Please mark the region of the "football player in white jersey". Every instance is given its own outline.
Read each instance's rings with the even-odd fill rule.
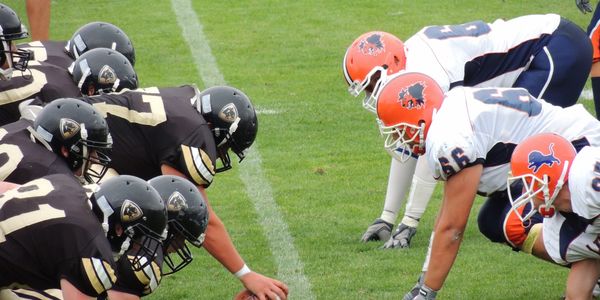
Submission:
[[[507,232],[500,234],[496,232],[506,230],[503,226],[510,217],[496,205],[491,204],[506,198],[506,181],[508,176],[510,156],[515,146],[529,136],[543,132],[557,132],[575,144],[600,146],[600,122],[588,113],[582,105],[561,108],[535,98],[522,88],[479,88],[457,87],[444,94],[438,84],[430,76],[414,72],[400,72],[389,79],[376,94],[380,130],[385,139],[385,149],[403,148],[399,159],[406,161],[414,161],[416,156],[423,155],[436,178],[444,182],[444,194],[424,268],[424,279],[419,291],[427,299],[433,299],[436,293],[442,286],[456,257],[462,237],[476,194],[490,197],[479,212],[491,217],[479,218],[479,225],[481,232],[494,242],[504,242],[516,249],[533,250],[525,247],[537,238],[525,229],[518,235]]]
[[[575,104],[587,79],[591,65],[592,47],[586,35],[578,26],[556,14],[522,16],[507,21],[497,20],[492,23],[477,21],[457,25],[427,26],[404,42],[387,32],[367,32],[355,40],[346,51],[343,63],[344,74],[351,94],[357,96],[365,91],[366,95],[362,106],[375,113],[375,100],[373,91],[380,87],[387,77],[401,70],[421,72],[433,78],[445,92],[456,86],[497,87],[523,87],[536,97],[540,97],[553,104],[565,107]],[[435,186],[425,162],[401,164],[392,158],[383,212],[364,233],[361,241],[388,240],[384,248],[408,247]],[[405,214],[394,235],[390,238],[392,228],[412,177],[412,183]]]
[[[512,177],[508,179],[507,186],[518,182],[525,188],[521,195],[509,195],[514,210],[528,205],[535,208],[522,217],[523,222],[529,222],[531,216],[538,211],[544,217],[542,234],[543,246],[551,261],[564,266],[570,265],[565,298],[570,299],[590,299],[593,289],[600,274],[600,202],[600,147],[584,147],[577,153],[575,147],[563,137],[552,133],[542,133],[523,140],[515,149],[511,158]]]

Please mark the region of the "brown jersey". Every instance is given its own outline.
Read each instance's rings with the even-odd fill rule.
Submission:
[[[7,181],[15,183],[22,184],[34,179],[51,174],[65,174],[73,177],[73,173],[68,166],[65,160],[44,146],[33,141],[30,132],[27,128],[33,126],[31,121],[22,119],[16,122],[0,127],[0,181]]]
[[[66,69],[74,62],[74,58],[67,53],[66,48],[67,41],[50,41],[34,41],[27,43],[18,44],[17,47],[19,49],[28,50],[34,53],[34,60],[46,62],[57,66]]]
[[[83,188],[73,176],[56,174],[30,181],[18,188],[10,190],[0,195],[0,287],[15,287],[26,286],[35,290],[43,290],[60,287],[60,280],[64,278],[85,294],[95,297],[112,287],[116,279],[111,248],[98,219],[92,212]]]
[[[148,180],[161,174],[161,165],[166,164],[186,174],[188,178],[197,184],[207,187],[211,183],[215,173],[214,168],[217,152],[213,135],[207,123],[200,113],[192,104],[196,100],[198,92],[195,87],[187,85],[173,88],[149,88],[80,98],[91,104],[105,115],[113,140],[113,146],[111,154],[111,167],[121,174],[133,175]]]
[[[68,70],[45,62],[30,61],[27,71],[21,72],[13,72],[13,76],[10,80],[0,81],[0,125],[4,125],[18,120],[20,116],[18,105],[23,101],[29,99],[39,99],[43,102],[49,102],[55,99],[65,97],[77,97],[81,96],[81,92]]]
[[[134,271],[130,261],[134,257],[123,255],[116,263],[118,276],[117,280],[111,289],[113,290],[135,295],[140,297],[148,295],[155,291],[160,283],[162,275],[161,271],[162,261],[162,251],[159,251],[151,263],[139,271]]]

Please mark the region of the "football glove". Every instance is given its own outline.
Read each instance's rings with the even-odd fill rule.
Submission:
[[[409,248],[412,237],[416,234],[416,228],[408,226],[400,222],[397,229],[393,235],[383,246],[384,249],[403,248]]]
[[[412,299],[415,300],[435,300],[437,293],[437,291],[435,291],[427,286],[423,284],[420,289],[417,296]]]
[[[368,227],[366,231],[363,235],[361,239],[362,242],[377,241],[382,241],[387,240],[390,238],[393,225],[383,220],[378,218]]]
[[[409,292],[404,295],[403,300],[412,300],[418,295],[422,285],[423,285],[424,275],[422,272],[417,281],[417,282]]]
[[[592,8],[589,2],[589,0],[577,0],[575,1],[578,8],[584,14],[592,12]]]

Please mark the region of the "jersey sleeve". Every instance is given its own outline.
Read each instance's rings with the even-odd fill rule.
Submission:
[[[212,134],[208,128],[201,128],[194,131],[192,135],[183,140],[173,157],[166,156],[161,163],[165,163],[184,173],[189,179],[197,185],[207,187],[212,183],[215,172],[216,150]]]
[[[161,267],[158,261],[155,260],[141,270],[137,271],[133,270],[130,260],[134,257],[123,255],[117,262],[117,272],[119,275],[117,280],[113,287],[113,290],[136,295],[140,297],[150,294],[156,290],[161,280]]]
[[[433,169],[435,178],[446,181],[453,175],[463,169],[473,165],[483,163],[484,159],[478,155],[471,139],[467,137],[457,134],[455,135],[446,135],[442,138],[432,138],[433,142],[428,143],[426,154],[429,166]]]

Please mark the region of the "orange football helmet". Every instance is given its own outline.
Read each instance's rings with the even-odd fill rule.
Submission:
[[[444,93],[437,83],[430,77],[422,73],[410,72],[401,72],[392,76],[376,93],[377,112],[380,131],[385,140],[384,148],[402,162],[407,161],[412,153],[419,155],[425,153],[425,140],[432,121],[433,116],[442,104]]]
[[[515,197],[509,192],[509,199],[512,205],[512,209],[515,210],[529,203],[544,217],[552,217],[555,213],[555,208],[553,203],[560,190],[567,181],[570,167],[576,155],[576,150],[569,141],[557,134],[551,133],[542,133],[527,138],[520,143],[514,150],[511,157],[511,174],[506,182],[510,192],[510,185],[516,181],[521,181],[523,185],[523,193],[519,196]],[[524,216],[518,213],[524,223],[537,212],[534,208],[529,213]],[[534,201],[536,199],[543,201],[543,203],[537,207]]]
[[[363,107],[375,114],[376,108],[375,100],[372,96],[385,80],[387,76],[404,69],[406,64],[406,57],[403,42],[392,34],[380,31],[372,31],[363,34],[356,39],[348,48],[345,54],[343,62],[343,69],[345,78],[349,86],[348,90],[350,94],[356,97],[365,89],[367,93],[363,101]]]

